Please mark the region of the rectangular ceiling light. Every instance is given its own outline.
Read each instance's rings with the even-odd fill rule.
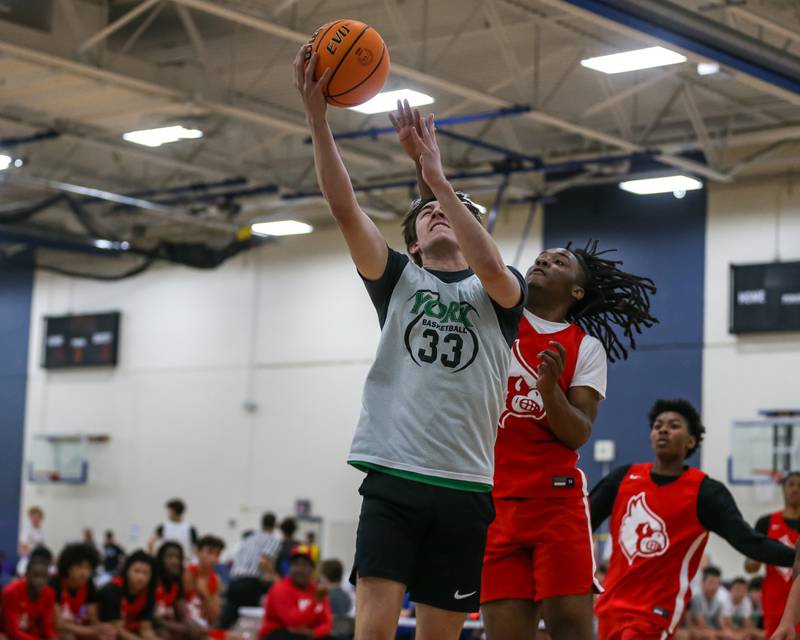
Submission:
[[[588,68],[609,74],[613,74],[686,62],[687,58],[679,53],[659,46],[624,52],[582,60],[581,65]]]
[[[12,158],[8,155],[0,154],[0,171],[6,169],[10,166],[12,162]]]
[[[313,232],[313,227],[305,223],[293,220],[283,220],[285,221],[263,222],[259,222],[251,224],[251,229],[254,234],[262,236],[282,236],[303,234],[307,234]]]
[[[411,107],[423,106],[434,103],[434,98],[426,94],[409,89],[398,90],[385,92],[380,93],[368,101],[350,109],[367,114],[374,114],[396,110],[398,100],[408,100]]]
[[[194,139],[203,137],[203,132],[197,129],[187,129],[180,125],[174,125],[159,128],[126,132],[122,137],[127,141],[150,147],[156,147],[183,139]]]
[[[625,181],[620,183],[619,187],[624,190],[635,194],[642,195],[683,192],[700,189],[702,188],[702,182],[698,179],[683,175],[674,175],[655,178],[641,179]]]

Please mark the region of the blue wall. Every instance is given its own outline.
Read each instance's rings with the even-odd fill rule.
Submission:
[[[0,548],[10,560],[16,556],[19,518],[26,394],[29,330],[33,277],[33,271],[10,266],[0,263],[0,355],[0,448]]]
[[[581,465],[592,487],[602,475],[601,466],[593,460],[593,442],[597,439],[613,439],[616,443],[616,459],[612,466],[652,460],[648,434],[647,411],[656,398],[684,397],[700,408],[702,377],[703,304],[706,213],[706,189],[690,192],[680,201],[671,194],[640,196],[621,191],[616,184],[575,190],[559,194],[557,203],[547,206],[545,214],[544,243],[547,248],[564,246],[569,240],[582,247],[589,238],[600,240],[600,248],[616,248],[626,271],[651,277],[659,290],[653,299],[653,313],[661,323],[639,336],[636,351],[631,352],[628,359],[609,365],[607,400],[603,401],[591,441],[581,449]]]

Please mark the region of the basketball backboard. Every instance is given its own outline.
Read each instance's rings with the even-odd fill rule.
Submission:
[[[759,420],[734,421],[731,435],[731,455],[728,461],[728,482],[735,485],[745,485],[768,484],[780,481],[787,472],[800,469],[800,413],[770,416]]]

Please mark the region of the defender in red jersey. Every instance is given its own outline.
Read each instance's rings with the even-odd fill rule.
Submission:
[[[3,631],[8,640],[54,640],[57,636],[54,625],[55,592],[47,583],[51,557],[49,553],[38,553],[38,548],[31,555],[27,565],[25,577],[12,582],[5,587],[2,592]]]
[[[592,602],[599,585],[594,579],[594,561],[585,478],[577,466],[579,447],[588,441],[601,399],[605,396],[607,360],[627,354],[609,323],[619,324],[627,337],[656,321],[649,313],[649,294],[655,291],[652,281],[619,271],[618,262],[602,258],[595,241],[582,249],[553,249],[542,252],[526,275],[530,293],[512,352],[505,407],[500,418],[495,450],[494,503],[497,515],[489,529],[483,568],[481,600],[488,640],[527,640],[535,635],[540,615],[544,617],[549,634],[556,640],[589,640],[593,639]]]
[[[672,637],[691,598],[690,584],[697,571],[710,531],[718,534],[744,555],[780,566],[792,566],[793,553],[786,546],[755,531],[746,523],[727,488],[698,470],[684,465],[685,461],[700,445],[705,431],[696,409],[686,400],[658,400],[650,410],[650,442],[656,457],[655,462],[625,466],[613,471],[594,488],[590,497],[593,530],[609,517],[614,544],[603,593],[596,603],[600,640],[665,640]]]
[[[794,549],[800,537],[800,472],[791,472],[782,480],[784,506],[782,510],[761,517],[754,526],[757,531]],[[767,565],[762,590],[765,635],[768,639],[777,629],[788,598],[792,582],[792,571],[787,568]],[[753,574],[761,569],[761,563],[756,560],[748,559],[745,563],[745,570]],[[800,634],[800,624],[795,630]]]

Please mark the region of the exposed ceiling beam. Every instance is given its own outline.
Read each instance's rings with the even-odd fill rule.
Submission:
[[[172,0],[173,2],[228,19],[261,31],[301,44],[308,42],[309,35],[276,24],[266,19],[248,15],[226,7],[221,7],[208,0]],[[473,88],[398,64],[392,64],[392,73],[470,100],[498,108],[506,108],[515,106],[512,102],[489,95],[483,90]],[[530,111],[519,116],[526,119],[614,147],[632,152],[645,151],[643,147],[623,138],[571,122],[557,116],[539,111]],[[711,179],[722,181],[730,181],[729,177],[715,170],[698,163],[679,158],[669,158],[669,164],[680,167]]]
[[[79,46],[78,52],[83,53],[101,43],[111,35],[148,10],[160,2],[160,0],[143,0],[140,4],[92,36]]]
[[[800,34],[796,31],[781,25],[756,14],[742,7],[735,6],[731,6],[726,9],[731,14],[737,16],[766,29],[793,41],[800,42]]]
[[[303,124],[224,102],[198,97],[152,82],[136,78],[107,69],[103,69],[52,54],[34,50],[4,41],[0,41],[0,51],[11,56],[35,62],[48,68],[56,68],[145,94],[161,97],[177,104],[192,104],[220,114],[297,135],[308,136],[308,128]],[[350,149],[342,148],[342,155],[352,161],[373,168],[384,167],[384,161],[372,155]]]

